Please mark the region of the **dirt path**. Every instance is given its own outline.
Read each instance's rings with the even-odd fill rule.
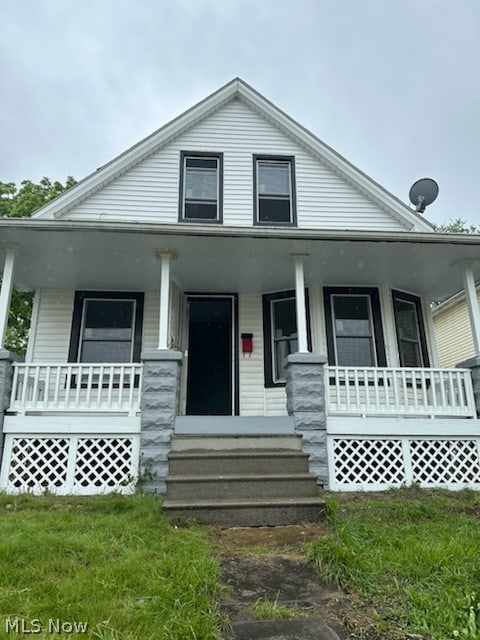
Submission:
[[[389,632],[388,638],[378,633],[378,617],[370,604],[332,587],[319,573],[313,564],[304,564],[303,544],[325,533],[325,525],[320,523],[281,527],[269,527],[217,529],[218,551],[223,569],[223,581],[227,588],[222,600],[222,608],[230,622],[224,637],[239,640],[247,639],[304,640],[421,640],[420,636]],[[266,617],[260,622],[255,614],[256,604],[269,603]],[[279,618],[287,613],[293,615],[291,619]]]

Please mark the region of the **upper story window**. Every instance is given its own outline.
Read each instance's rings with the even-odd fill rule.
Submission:
[[[254,156],[254,217],[255,224],[288,225],[296,225],[295,176],[294,157],[284,156]]]
[[[223,190],[223,154],[219,153],[215,154],[182,151],[180,172],[179,219],[185,221],[222,222]]]

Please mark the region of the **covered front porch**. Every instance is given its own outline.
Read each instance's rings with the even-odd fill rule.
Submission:
[[[479,421],[478,361],[456,369],[436,368],[435,346],[428,304],[464,287],[470,297],[471,283],[479,277],[478,239],[432,234],[338,233],[261,229],[201,229],[192,225],[160,228],[154,225],[106,225],[101,229],[90,224],[40,221],[10,221],[6,226],[3,279],[0,297],[1,336],[5,331],[11,286],[44,291],[51,308],[58,295],[63,315],[70,308],[57,342],[65,345],[62,358],[49,359],[47,354],[60,352],[41,342],[48,314],[38,307],[26,362],[14,362],[4,351],[5,389],[4,445],[1,486],[10,490],[51,490],[59,492],[131,491],[139,478],[146,489],[163,491],[167,474],[172,433],[300,434],[318,484],[335,489],[380,488],[418,482],[427,486],[478,486]],[[72,352],[74,298],[80,290],[87,301],[90,293],[116,300],[125,291],[145,296],[138,362],[86,362]],[[228,330],[224,332],[228,407],[215,415],[189,410],[188,389],[193,356],[189,334],[192,300],[229,300]],[[400,336],[395,304],[400,299],[412,318],[423,323],[416,333]],[[419,465],[448,469],[421,477],[414,471],[412,442],[423,442]],[[470,304],[471,327],[478,348],[480,331],[478,304]],[[356,366],[341,361],[346,354],[368,354],[370,365]],[[204,350],[202,358],[211,369],[221,350],[217,347]],[[446,460],[465,460],[466,473],[455,475]],[[77,318],[76,345],[85,338],[85,321]],[[362,299],[352,319],[344,314],[353,299]],[[295,327],[284,312],[291,300]],[[205,307],[199,308],[197,320],[201,329]],[[407,356],[415,359],[416,366],[405,366]],[[354,320],[360,329],[351,335]],[[249,335],[250,347],[241,339]]]
[[[321,486],[335,490],[376,490],[413,484],[431,488],[480,488],[480,421],[477,417],[471,369],[349,368],[315,364],[317,371],[310,375],[305,387],[314,386],[315,399],[295,398],[295,392],[286,390],[285,403],[290,394],[291,415],[264,417],[218,416],[176,416],[170,428],[162,426],[160,430],[142,430],[142,395],[144,365],[80,364],[76,365],[30,364],[15,362],[13,366],[12,387],[3,427],[4,445],[0,487],[9,492],[101,493],[108,491],[133,492],[139,483],[151,485],[159,468],[166,475],[172,435],[236,436],[240,440],[248,436],[302,436],[304,450],[310,457],[310,466]],[[140,467],[142,446],[145,453],[156,453],[156,467],[144,465],[143,476]],[[292,382],[303,374],[292,372]]]

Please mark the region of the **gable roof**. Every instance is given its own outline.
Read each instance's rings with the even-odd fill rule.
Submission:
[[[81,202],[154,153],[178,135],[194,126],[198,122],[234,99],[240,99],[317,157],[335,173],[351,184],[395,218],[408,230],[432,231],[433,227],[430,223],[381,186],[260,94],[240,78],[235,78],[212,94],[201,101],[79,182],[73,187],[39,209],[32,217],[39,218],[49,217],[59,218]]]

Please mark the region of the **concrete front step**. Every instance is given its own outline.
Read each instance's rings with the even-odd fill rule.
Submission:
[[[323,520],[325,509],[324,501],[319,497],[285,498],[256,499],[241,500],[231,499],[208,501],[198,500],[194,503],[188,500],[175,500],[165,499],[163,506],[164,511],[169,515],[198,521],[227,526],[276,526]]]
[[[169,458],[169,473],[166,480],[167,490],[163,507],[166,512],[188,518],[219,524],[252,526],[290,524],[306,521],[316,521],[322,518],[324,513],[324,502],[319,498],[315,477],[308,472],[308,456],[301,451],[301,436],[295,434],[271,435],[176,435],[172,441],[172,448]]]
[[[340,640],[339,635],[327,624],[323,618],[313,617],[290,619],[274,620],[240,621],[232,624],[226,633],[225,640]]]
[[[177,451],[224,450],[253,449],[274,449],[301,450],[301,436],[296,434],[294,435],[202,435],[198,436],[192,435],[176,435],[172,438],[172,451]]]
[[[239,450],[225,451],[221,450],[213,451],[204,450],[198,451],[172,451],[169,457],[169,474],[174,475],[201,475],[207,470],[210,475],[268,474],[283,473],[308,473],[308,455],[300,451],[280,449],[263,449],[257,450],[253,449]]]
[[[234,496],[239,499],[271,498],[278,497],[288,498],[301,497],[313,497],[318,495],[318,490],[315,481],[314,476],[308,473],[300,474],[258,474],[226,475],[174,476],[169,474],[167,478],[167,497],[172,500],[181,499],[189,499],[193,501],[202,500],[228,499]]]

